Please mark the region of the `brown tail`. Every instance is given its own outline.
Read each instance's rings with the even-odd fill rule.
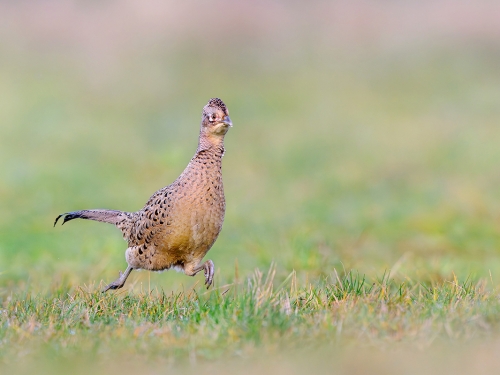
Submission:
[[[129,218],[129,213],[115,210],[99,209],[94,209],[90,210],[83,210],[60,214],[55,220],[54,225],[55,226],[60,218],[64,217],[62,224],[66,223],[68,221],[78,218],[91,220],[113,224],[118,226]]]

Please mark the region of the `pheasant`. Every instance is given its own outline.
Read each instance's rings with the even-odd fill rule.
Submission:
[[[104,209],[92,209],[63,213],[55,218],[54,227],[62,216],[63,223],[78,218],[113,224],[121,230],[123,237],[129,244],[124,254],[128,265],[125,271],[119,273],[119,278],[105,287],[102,292],[123,287],[132,270],[143,269],[153,271],[176,269],[191,277],[204,270],[206,288],[213,284],[214,266],[212,260],[201,262],[216,240],[222,228],[225,212],[225,201],[221,169],[221,163],[224,152],[224,137],[232,123],[225,105],[220,98],[212,98],[203,109],[198,147],[196,153],[180,176],[171,184],[159,190],[153,194],[142,209],[136,212],[127,212]]]

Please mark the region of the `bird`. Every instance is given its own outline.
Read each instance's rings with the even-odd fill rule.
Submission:
[[[224,145],[224,138],[229,128],[233,126],[226,106],[220,98],[211,98],[203,109],[197,150],[185,169],[173,183],[155,192],[142,209],[136,212],[128,212],[105,209],[87,209],[60,214],[54,221],[54,228],[59,220],[63,216],[62,224],[77,218],[113,224],[120,230],[128,246],[125,252],[127,267],[124,272],[119,271],[119,278],[104,287],[103,292],[122,288],[131,272],[137,270],[161,271],[174,269],[190,276],[194,276],[203,270],[207,289],[213,284],[214,264],[211,259],[201,262],[218,237],[223,225],[226,207],[222,175],[222,158],[225,152]]]

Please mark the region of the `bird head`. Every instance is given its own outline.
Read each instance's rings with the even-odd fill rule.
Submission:
[[[223,137],[227,132],[230,126],[232,128],[232,123],[230,118],[226,107],[222,100],[218,98],[212,98],[203,109],[201,127],[203,132],[207,135],[213,137]]]

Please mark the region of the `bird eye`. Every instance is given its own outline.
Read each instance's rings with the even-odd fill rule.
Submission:
[[[216,119],[216,115],[214,114],[210,114],[209,119],[210,122],[214,122]]]

